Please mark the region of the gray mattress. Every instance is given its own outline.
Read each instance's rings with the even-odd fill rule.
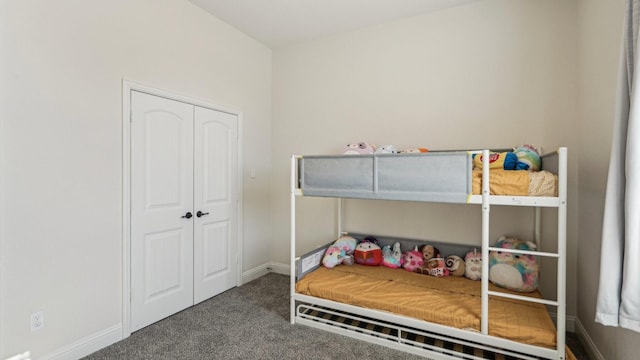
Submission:
[[[450,152],[435,152],[415,154],[334,155],[328,156],[305,156],[299,159],[298,170],[299,186],[304,195],[315,196],[394,200],[466,203],[472,190],[472,154],[465,151],[454,151]]]

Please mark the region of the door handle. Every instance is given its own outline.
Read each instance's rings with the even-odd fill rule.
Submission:
[[[197,217],[201,217],[209,214],[209,212],[203,213],[205,212],[198,211],[196,214]]]
[[[189,219],[194,215],[190,212],[188,212],[184,215],[180,217],[183,218]]]

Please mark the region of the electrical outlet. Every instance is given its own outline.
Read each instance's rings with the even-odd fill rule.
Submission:
[[[42,311],[31,314],[30,319],[30,324],[31,332],[41,329],[44,327],[44,313]]]

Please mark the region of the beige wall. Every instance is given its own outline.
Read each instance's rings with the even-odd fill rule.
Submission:
[[[1,72],[2,180],[0,256],[0,359],[29,350],[35,359],[55,355],[61,358],[79,356],[87,342],[109,340],[121,330],[122,274],[122,78],[239,110],[244,118],[244,270],[268,263],[271,230],[269,220],[271,93],[271,50],[220,21],[189,2],[182,0],[119,0],[101,1],[63,0],[3,0],[0,23],[2,63]],[[45,328],[33,333],[29,330],[29,314],[43,310],[45,315]],[[256,168],[257,179],[250,179],[249,168]]]
[[[640,334],[627,330],[603,326],[594,322],[598,282],[597,270],[600,265],[600,251],[603,209],[611,143],[618,70],[625,0],[618,0],[605,2],[597,0],[581,0],[579,4],[579,68],[580,124],[579,203],[578,258],[578,319],[588,335],[587,344],[593,350],[597,349],[602,359],[636,359],[640,350]]]
[[[287,263],[289,237],[288,164],[289,154],[323,154],[340,153],[342,146],[348,142],[367,141],[380,145],[393,144],[399,149],[416,146],[438,149],[509,147],[528,142],[551,150],[559,146],[568,146],[571,158],[576,160],[578,143],[575,135],[577,100],[576,80],[577,18],[575,1],[533,1],[487,0],[438,12],[289,47],[274,52],[273,125],[273,204],[275,208],[273,261]],[[351,231],[478,244],[481,236],[481,208],[476,206],[365,201],[347,201],[346,229]],[[331,240],[335,235],[334,202],[324,199],[299,198],[298,218],[299,254]],[[492,207],[491,238],[510,233],[532,238],[532,210]],[[576,314],[575,262],[576,258],[576,166],[574,161],[570,168],[568,298],[570,315]],[[545,292],[555,297],[553,274],[547,273]]]

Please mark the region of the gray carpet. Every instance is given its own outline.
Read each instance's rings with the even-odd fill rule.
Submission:
[[[314,359],[424,359],[414,355],[300,325],[290,325],[289,320],[289,277],[272,273],[233,289],[136,332],[126,339],[90,355],[85,360],[118,359]]]
[[[425,359],[418,356],[300,325],[290,325],[289,320],[289,277],[272,273],[233,289],[136,332],[126,339],[88,356],[86,360],[119,359],[262,359],[342,359]],[[571,348],[577,350],[568,337]]]

